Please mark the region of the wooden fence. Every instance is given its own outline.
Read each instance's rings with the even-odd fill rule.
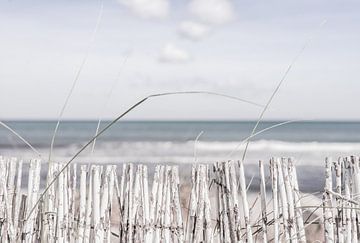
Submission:
[[[47,182],[59,175],[58,180],[49,189],[38,205],[37,202],[41,194],[40,181],[41,162],[38,158],[25,163],[15,158],[0,157],[0,242],[197,242],[305,242],[310,240],[310,235],[307,231],[310,226],[317,225],[321,241],[332,242],[357,242],[359,238],[360,204],[360,178],[359,159],[355,157],[341,158],[335,162],[328,158],[325,161],[325,183],[322,200],[319,205],[302,206],[302,199],[307,196],[299,191],[296,169],[291,159],[279,158],[271,159],[269,165],[259,162],[259,188],[252,200],[249,200],[248,183],[245,179],[245,166],[240,162],[221,162],[213,164],[193,164],[191,172],[191,183],[179,176],[179,166],[167,165],[156,165],[153,175],[149,180],[148,166],[140,164],[123,164],[121,174],[117,170],[117,165],[72,165],[59,174],[64,165],[60,163],[51,163],[48,167]],[[28,172],[28,181],[23,181],[23,169]],[[321,209],[323,213],[315,215],[314,211]],[[309,217],[305,217],[305,212],[311,212]]]

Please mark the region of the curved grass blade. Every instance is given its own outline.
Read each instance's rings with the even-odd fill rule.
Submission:
[[[194,155],[194,162],[197,162],[197,147],[199,139],[202,135],[203,135],[204,131],[201,131],[197,136],[194,142],[194,152],[193,157]]]
[[[261,113],[253,129],[252,130],[251,134],[254,134],[265,113],[270,105],[273,99],[279,90],[281,86],[286,79],[290,71],[296,62],[302,54],[311,41],[312,37],[310,37],[301,48],[286,70],[269,99]],[[248,140],[245,147],[242,157],[241,162],[244,162],[246,154],[250,140]],[[320,25],[320,29],[326,22],[327,21],[323,21]]]
[[[64,113],[65,110],[75,88],[78,81],[83,68],[87,62],[90,53],[93,47],[93,44],[95,40],[95,37],[97,33],[102,17],[103,11],[103,0],[101,0],[100,8],[99,11],[95,27],[93,32],[92,35],[88,49],[77,71],[71,87],[63,105],[59,114],[55,128],[53,134],[50,146],[50,148],[48,160],[50,163],[53,150],[54,144],[57,132],[59,128],[60,122]]]
[[[40,157],[41,157],[41,153],[37,150],[24,138],[18,133],[10,127],[4,123],[5,122],[0,121],[0,125],[7,129],[8,130],[12,133],[22,141],[35,153]]]
[[[100,127],[102,121],[103,113],[106,108],[111,96],[112,96],[113,91],[115,88],[118,82],[122,72],[122,70],[126,63],[128,58],[128,55],[126,55],[124,60],[121,66],[116,78],[111,86],[111,87],[107,95],[107,98],[101,110],[101,115],[100,115],[98,120],[96,129],[95,133],[95,137],[98,134]],[[95,149],[96,141],[96,139],[95,139],[92,145],[91,154],[93,154]]]
[[[75,154],[62,168],[54,178],[47,185],[43,192],[38,199],[38,200],[30,211],[26,219],[27,221],[34,211],[37,206],[51,186],[55,183],[61,173],[70,165],[72,161],[86,149],[89,145],[93,143],[93,141],[101,135],[118,121],[129,113],[134,109],[149,99],[157,97],[168,96],[172,95],[199,94],[205,94],[218,96],[233,99],[257,106],[263,107],[262,105],[240,98],[219,93],[214,92],[200,91],[185,91],[181,92],[170,92],[155,94],[150,95],[142,99],[133,105],[103,128],[99,133],[92,138],[79,150]]]

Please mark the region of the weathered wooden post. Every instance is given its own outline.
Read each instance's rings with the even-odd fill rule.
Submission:
[[[28,219],[25,223],[24,227],[25,241],[28,242],[35,240],[34,235],[36,231],[35,232],[34,226],[36,222],[37,214],[39,213],[37,207],[35,210],[30,216],[31,211],[38,199],[39,188],[40,182],[40,172],[41,166],[40,168],[41,161],[38,159],[34,159],[30,161],[29,175],[28,186],[28,193],[26,207],[26,218],[29,218]]]
[[[85,165],[81,165],[80,168],[80,190],[79,194],[80,198],[79,207],[79,220],[77,229],[77,242],[83,242],[84,238],[86,223],[86,198],[87,192],[86,194],[87,180],[87,166]]]
[[[302,210],[301,205],[300,196],[300,192],[298,184],[296,168],[291,158],[290,158],[288,162],[289,168],[289,174],[291,179],[293,190],[293,194],[295,205],[295,213],[298,237],[299,241],[303,243],[306,242],[306,237],[304,223]]]
[[[332,202],[332,195],[331,193],[332,189],[332,185],[331,160],[330,158],[326,158],[325,163],[325,186],[323,196],[323,205],[324,221],[325,237],[325,241],[329,243],[335,242],[334,241],[334,234],[333,223]]]
[[[273,157],[270,161],[270,167],[272,182],[272,187],[273,205],[273,209],[274,229],[274,242],[279,242],[279,234],[280,236],[279,227],[279,220],[278,201],[278,168],[276,162],[274,158]]]
[[[253,242],[253,238],[252,231],[250,223],[250,214],[247,197],[247,190],[245,177],[245,173],[244,166],[242,161],[240,161],[238,162],[239,166],[239,174],[240,186],[240,190],[242,201],[244,216],[245,225],[246,229],[246,240],[248,243],[252,243]]]
[[[268,236],[267,235],[267,212],[266,208],[267,208],[266,189],[265,173],[263,163],[260,159],[259,163],[260,179],[260,185],[261,203],[261,207],[262,223],[262,227],[263,235],[262,233],[264,243],[267,243]]]

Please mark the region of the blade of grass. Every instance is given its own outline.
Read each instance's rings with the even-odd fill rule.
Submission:
[[[22,141],[35,153],[40,157],[41,157],[41,153],[32,146],[29,142],[13,129],[6,124],[4,122],[0,121],[0,125],[7,129],[8,130],[12,133]]]
[[[101,130],[91,139],[79,150],[75,154],[63,167],[53,179],[49,183],[41,194],[34,206],[30,211],[26,220],[30,217],[44,196],[51,186],[55,183],[59,176],[71,163],[75,158],[79,155],[97,138],[101,135],[118,121],[125,116],[134,109],[149,99],[157,97],[167,96],[174,95],[197,94],[205,94],[212,95],[234,99],[240,101],[257,106],[263,106],[256,103],[240,98],[219,93],[214,92],[202,91],[184,91],[182,92],[170,92],[154,94],[148,96],[144,98],[137,102],[117,117]]]
[[[305,45],[300,51],[298,54],[288,67],[285,72],[283,76],[270,97],[264,108],[260,114],[260,115],[255,125],[252,130],[251,135],[254,134],[266,111],[279,89],[282,84],[285,80],[292,67],[305,48]],[[246,153],[250,140],[248,140],[246,144],[244,152],[242,156],[242,161],[246,160],[245,159]]]
[[[53,134],[51,141],[49,154],[48,161],[49,162],[51,161],[51,157],[53,152],[53,148],[55,141],[56,135],[59,128],[60,122],[64,113],[65,110],[75,88],[78,81],[83,68],[87,62],[90,53],[93,47],[93,44],[102,18],[103,10],[103,0],[101,0],[99,10],[95,27],[93,31],[91,39],[86,53],[77,71],[71,87],[63,105],[60,111],[55,128]]]
[[[201,131],[197,136],[194,142],[194,162],[197,162],[197,146],[199,138],[201,137],[204,132],[205,131]]]
[[[256,136],[261,134],[262,133],[275,128],[277,127],[284,126],[284,125],[298,122],[303,121],[311,121],[308,119],[299,119],[295,120],[290,120],[279,123],[277,123],[271,126],[265,128],[255,133],[250,134],[250,136],[249,136],[244,139],[237,145],[235,149],[230,152],[227,156],[228,157],[232,157],[235,152],[243,145],[246,143],[252,138]]]
[[[302,54],[311,41],[312,37],[310,37],[301,48],[295,57],[287,68],[285,72],[270,97],[260,115],[253,129],[252,130],[251,134],[254,134],[266,111],[270,105],[273,99],[279,90],[281,86],[286,79],[290,71],[296,62]],[[244,162],[246,155],[246,154],[250,140],[248,140],[245,147],[242,157],[241,161]],[[323,21],[320,25],[320,29],[326,22],[327,21]]]
[[[125,65],[127,61],[129,55],[130,54],[126,55],[122,64],[121,65],[120,70],[117,75],[117,76],[111,86],[109,91],[107,95],[107,98],[101,110],[101,114],[99,117],[95,133],[95,137],[98,134],[102,120],[103,114],[112,95],[113,91],[115,88],[120,78],[123,68]],[[95,149],[96,141],[96,139],[95,139],[92,145],[91,154],[93,154]]]

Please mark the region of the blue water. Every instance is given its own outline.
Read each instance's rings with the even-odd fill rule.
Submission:
[[[203,130],[202,140],[211,141],[237,141],[248,136],[255,124],[255,121],[127,121],[114,124],[101,138],[101,140],[108,141],[182,141],[193,140]],[[294,142],[307,142],[311,141],[326,142],[360,142],[360,122],[296,122],[275,128],[257,136],[254,140],[260,140],[264,139]],[[42,146],[46,146],[50,143],[52,134],[56,123],[53,121],[9,121],[5,123],[18,132],[24,137],[28,138],[34,145]],[[61,123],[57,138],[57,145],[68,145],[69,143],[82,142],[94,135],[95,130],[97,125],[97,121],[65,121]],[[0,145],[3,146],[11,145],[12,136],[6,129],[0,129]],[[258,131],[281,122],[282,121],[266,121],[259,124]],[[101,123],[101,127],[107,125],[109,121],[105,121]]]
[[[97,142],[94,155],[88,149],[81,155],[84,159],[102,162],[124,161],[139,162],[178,162],[185,163],[194,161],[194,150],[196,150],[197,160],[206,162],[229,159],[228,155],[234,150],[241,140],[248,137],[256,121],[121,121],[106,131]],[[304,163],[312,164],[321,163],[325,156],[341,156],[355,154],[360,150],[360,122],[319,122],[298,122],[275,128],[255,137],[249,147],[248,156],[249,161],[255,162],[260,159],[268,159],[273,156],[292,156]],[[65,159],[70,157],[95,134],[97,121],[63,121],[60,126],[54,149],[54,157],[61,159]],[[52,134],[56,121],[8,121],[5,123],[15,130],[47,157]],[[0,128],[0,150],[1,154],[31,157],[32,153],[23,143],[5,129]],[[274,125],[280,121],[267,121],[260,124],[258,130]],[[232,158],[240,158],[242,154],[241,146]],[[194,144],[195,139],[202,130],[204,132],[196,146]],[[110,121],[105,121],[100,126],[104,127]]]
[[[87,148],[75,161],[81,163],[114,163],[119,164],[125,162],[157,163],[159,162],[181,164],[181,176],[190,176],[190,163],[199,162],[207,163],[231,159],[239,159],[243,156],[244,146],[237,147],[240,141],[249,135],[255,123],[254,121],[236,121],[231,122],[219,121],[171,121],[127,121],[118,123],[102,135],[96,144],[94,154]],[[300,187],[306,191],[316,191],[321,190],[323,183],[323,161],[326,156],[331,156],[335,158],[339,156],[359,155],[360,149],[360,122],[297,122],[272,129],[254,138],[250,144],[246,156],[246,176],[249,180],[254,176],[254,185],[256,190],[258,169],[257,164],[259,160],[267,161],[272,157],[293,157],[298,168]],[[98,121],[66,121],[61,123],[53,152],[53,159],[62,162],[68,161],[94,134]],[[9,121],[5,123],[20,134],[42,153],[43,160],[47,160],[51,138],[56,122],[52,121]],[[22,157],[25,162],[36,156],[26,145],[4,128],[0,128],[0,155]],[[281,121],[261,122],[258,130],[271,126]],[[204,132],[196,144],[194,140],[202,130]],[[43,180],[46,176],[46,169],[42,169]],[[101,127],[105,126],[108,121],[102,123]]]

